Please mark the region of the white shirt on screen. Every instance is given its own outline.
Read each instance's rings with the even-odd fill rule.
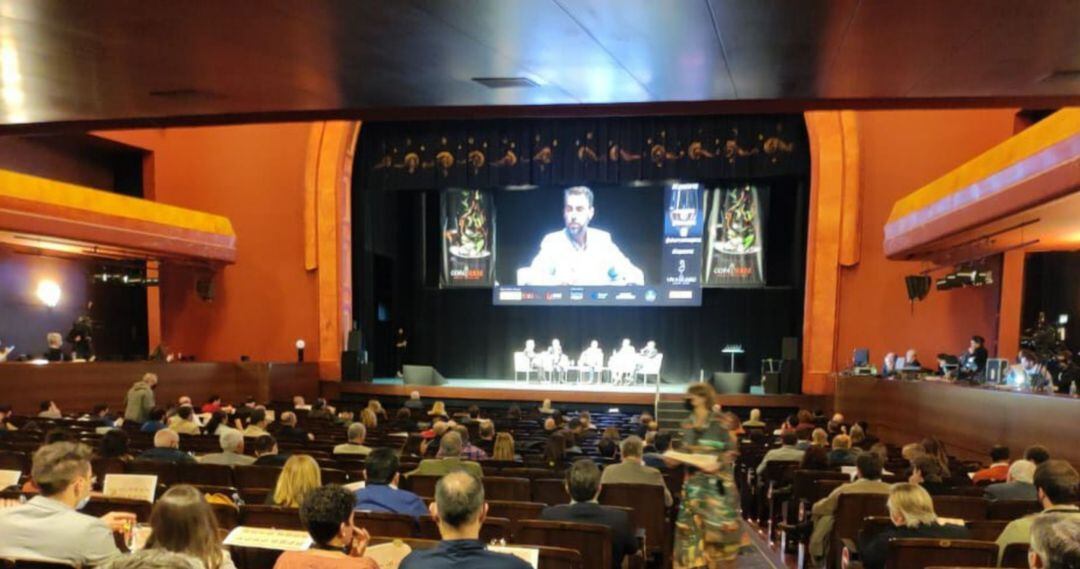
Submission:
[[[573,240],[565,229],[546,235],[542,241],[539,252],[526,271],[520,271],[518,285],[539,285],[556,286],[561,285],[584,286],[645,285],[643,272],[630,261],[613,242],[608,232],[592,228],[586,228],[585,246],[580,246]]]
[[[579,364],[584,367],[589,368],[599,368],[603,366],[604,355],[602,349],[589,347],[583,351],[579,359]]]

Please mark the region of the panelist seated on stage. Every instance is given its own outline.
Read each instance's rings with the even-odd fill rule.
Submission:
[[[538,253],[529,266],[518,270],[517,285],[627,286],[632,285],[644,286],[644,273],[627,258],[613,241],[610,233],[589,226],[595,214],[593,192],[583,185],[565,189],[563,213],[564,229],[547,234],[541,242]]]
[[[563,352],[560,340],[554,338],[551,344],[542,357],[543,364],[543,368],[548,371],[560,371],[564,369],[568,366],[569,362],[568,356]]]
[[[651,341],[647,341],[646,345],[639,354],[642,358],[647,359],[651,359],[657,357],[659,353],[656,347],[655,341],[649,340]]]
[[[1036,390],[1043,390],[1052,384],[1052,378],[1046,367],[1039,362],[1036,354],[1030,350],[1024,349],[1019,352],[1018,357],[1019,364],[1012,366],[1007,375],[1007,384],[1011,387]]]
[[[536,350],[536,343],[532,338],[525,341],[525,347],[522,353],[528,361],[530,368],[535,369],[539,368],[540,355]]]
[[[583,351],[579,357],[579,365],[584,368],[590,368],[594,369],[603,367],[604,354],[597,340],[592,340],[588,348]]]

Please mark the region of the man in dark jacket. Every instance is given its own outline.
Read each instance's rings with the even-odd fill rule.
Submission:
[[[169,429],[163,429],[156,432],[154,438],[154,448],[145,451],[136,458],[139,460],[149,460],[159,462],[186,463],[194,463],[195,459],[191,455],[179,450],[179,436],[176,432]]]
[[[590,459],[581,459],[574,462],[566,475],[566,486],[571,498],[571,504],[546,507],[541,514],[541,520],[564,521],[604,525],[611,528],[612,546],[611,560],[613,569],[621,567],[625,556],[634,554],[638,548],[629,518],[625,512],[601,506],[597,502],[601,487],[600,483],[601,473],[596,464]]]

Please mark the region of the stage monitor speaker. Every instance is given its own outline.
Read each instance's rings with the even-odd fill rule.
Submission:
[[[781,352],[783,360],[799,360],[799,342],[797,337],[784,337],[782,340],[782,348]]]
[[[724,394],[745,393],[749,392],[750,375],[748,373],[736,372],[715,372],[713,375],[713,385],[717,393]]]
[[[347,338],[347,350],[359,353],[362,349],[362,338],[360,330],[354,329],[349,331]]]
[[[364,381],[369,382],[372,380],[371,365],[362,363],[362,357],[360,351],[349,350],[341,352],[341,372],[343,381]]]
[[[403,365],[403,377],[405,385],[436,386],[445,384],[446,380],[440,373],[431,366],[417,365]]]
[[[780,393],[789,394],[801,394],[801,367],[798,362],[789,360],[783,362],[781,366],[780,377]]]
[[[773,395],[781,393],[781,373],[767,373],[763,375],[762,381],[763,393]]]

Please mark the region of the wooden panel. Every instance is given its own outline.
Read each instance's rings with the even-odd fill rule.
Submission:
[[[1080,448],[1075,444],[1078,434],[1076,418],[1080,416],[1080,399],[1074,397],[1013,392],[993,389],[968,387],[935,382],[913,382],[891,381],[869,378],[840,378],[836,385],[836,410],[844,414],[848,420],[865,420],[871,423],[871,432],[889,442],[899,444],[915,442],[929,435],[937,436],[946,444],[950,453],[962,458],[988,460],[987,452],[995,443],[1009,446],[1015,457],[1031,444],[1044,444],[1054,456],[1080,465]]]
[[[156,373],[160,380],[155,395],[160,406],[173,402],[182,395],[190,396],[194,402],[202,402],[212,394],[218,394],[226,401],[239,402],[252,395],[259,401],[286,400],[297,394],[313,399],[318,393],[318,364],[205,362],[187,363],[133,362],[127,363],[101,363],[88,364],[72,363],[53,363],[45,365],[22,363],[0,363],[0,402],[11,404],[18,414],[36,414],[39,401],[52,399],[65,411],[88,410],[98,403],[108,403],[115,411],[122,412],[124,399],[127,389],[146,372]]]

